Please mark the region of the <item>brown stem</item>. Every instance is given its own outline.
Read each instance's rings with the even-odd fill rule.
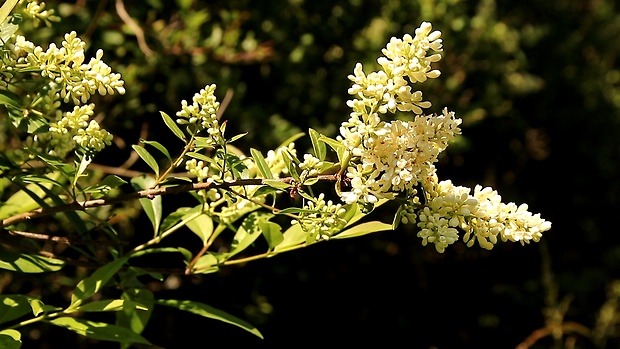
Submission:
[[[0,228],[38,217],[68,211],[74,211],[83,210],[90,208],[114,204],[126,201],[135,200],[143,198],[152,198],[158,195],[175,194],[199,190],[217,188],[228,188],[237,186],[256,185],[262,185],[266,184],[265,179],[242,179],[221,183],[215,183],[211,182],[186,184],[177,186],[148,189],[111,198],[105,198],[83,201],[78,201],[62,205],[52,207],[40,208],[27,212],[15,215],[1,221]],[[338,178],[334,175],[320,175],[316,177],[321,181],[334,181]],[[269,179],[269,181],[279,181],[285,183],[291,183],[294,179],[290,177],[275,179]]]

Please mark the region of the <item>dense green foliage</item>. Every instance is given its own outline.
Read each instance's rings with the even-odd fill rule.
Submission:
[[[426,97],[434,102],[433,113],[446,105],[463,119],[463,136],[444,153],[438,169],[443,176],[465,186],[480,183],[496,187],[506,200],[528,203],[554,224],[539,245],[500,244],[492,251],[469,249],[460,242],[444,254],[421,245],[412,227],[313,247],[297,253],[224,268],[219,273],[192,277],[174,276],[147,285],[159,298],[192,299],[218,307],[247,320],[260,329],[265,341],[226,324],[188,316],[172,308],[155,311],[143,336],[167,348],[186,347],[197,341],[206,345],[220,343],[260,347],[335,344],[353,345],[376,342],[391,346],[403,342],[414,348],[446,347],[511,348],[525,341],[533,348],[564,348],[575,340],[575,348],[612,348],[618,345],[616,300],[620,296],[616,280],[620,271],[620,242],[613,219],[620,208],[620,68],[620,16],[615,0],[483,1],[434,0],[412,1],[205,1],[166,1],[124,2],[105,1],[65,3],[45,2],[64,19],[48,28],[21,28],[31,41],[43,45],[74,29],[93,51],[102,47],[109,65],[122,74],[127,92],[122,96],[94,97],[105,128],[115,135],[115,143],[95,158],[102,177],[111,168],[124,167],[120,175],[149,170],[144,163],[128,161],[133,145],[141,139],[157,140],[172,150],[183,146],[164,126],[158,111],[174,114],[182,101],[209,83],[217,83],[220,101],[232,96],[225,109],[229,135],[252,131],[234,144],[240,148],[272,149],[296,133],[312,128],[333,137],[349,112],[346,104],[350,73],[358,60],[370,67],[388,38],[411,32],[424,20],[443,32],[445,55],[439,66],[443,76],[422,86]],[[42,295],[69,303],[74,283],[85,272],[77,268],[67,275],[33,276],[1,272],[0,294]],[[107,348],[111,343],[92,341],[44,324],[25,333],[23,348],[61,347],[66,342],[76,343],[74,347]],[[136,201],[113,208],[113,218],[128,238],[148,235],[151,224]],[[298,149],[311,148],[310,142],[298,144]],[[46,226],[52,231],[63,226]],[[178,195],[179,202],[190,198]]]

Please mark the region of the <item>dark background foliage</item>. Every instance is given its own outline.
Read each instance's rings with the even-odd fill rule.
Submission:
[[[437,0],[403,1],[306,1],[300,0],[228,1],[154,0],[124,3],[125,10],[144,34],[143,41],[118,9],[119,1],[79,1],[61,4],[47,0],[48,7],[56,8],[64,20],[53,28],[28,30],[30,40],[43,46],[73,29],[90,45],[89,54],[103,47],[105,61],[126,79],[126,95],[101,98],[96,102],[105,127],[116,135],[116,143],[95,160],[100,164],[119,167],[129,157],[131,144],[137,144],[140,137],[161,141],[173,152],[181,146],[163,126],[158,110],[174,115],[181,103],[207,84],[216,83],[221,101],[229,90],[233,97],[222,118],[229,121],[228,135],[250,132],[236,144],[240,149],[273,149],[289,136],[312,127],[333,137],[347,114],[348,75],[359,60],[370,70],[389,37],[411,33],[424,20],[443,32],[445,55],[439,66],[443,76],[421,87],[436,113],[446,106],[463,119],[463,136],[447,150],[438,166],[438,175],[459,185],[492,185],[508,201],[527,204],[554,224],[541,243],[524,246],[500,243],[491,252],[457,243],[441,255],[431,247],[422,247],[412,227],[351,240],[331,242],[204,276],[170,278],[149,285],[159,298],[193,299],[221,308],[255,324],[267,338],[262,341],[234,327],[168,309],[157,309],[144,335],[161,347],[176,348],[224,344],[265,348],[377,344],[418,348],[513,348],[543,327],[553,314],[566,313],[557,323],[582,325],[564,328],[566,340],[577,348],[619,347],[618,333],[611,331],[606,343],[593,341],[586,330],[595,328],[609,288],[620,272],[620,237],[615,219],[619,209],[620,133],[620,17],[615,0],[481,1]],[[42,326],[27,331],[23,348],[89,347],[94,348],[117,347],[110,343],[96,343]],[[63,292],[63,281],[34,279],[5,276],[2,293],[25,292],[47,295]],[[128,237],[148,233],[149,222],[123,225]],[[549,334],[531,347],[560,349]],[[181,198],[166,198],[170,207],[181,204]],[[128,218],[137,216],[131,207],[123,207]],[[303,151],[310,143],[301,140],[297,147]],[[138,162],[131,170],[148,170]]]

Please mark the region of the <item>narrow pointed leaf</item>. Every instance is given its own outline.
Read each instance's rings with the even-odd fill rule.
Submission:
[[[140,157],[154,172],[155,173],[155,177],[159,177],[159,166],[157,162],[153,156],[143,147],[141,147],[137,145],[132,145],[132,147]]]
[[[152,141],[141,139],[140,142],[147,144],[151,146],[152,146],[158,150],[170,161],[172,161],[171,157],[166,147],[165,147],[160,143],[156,141]]]
[[[332,239],[341,239],[357,237],[376,232],[383,231],[392,230],[392,224],[389,224],[377,221],[368,222],[362,223],[346,230],[332,237]]]
[[[165,300],[162,299],[156,300],[156,304],[172,307],[198,315],[231,324],[243,329],[263,339],[262,334],[254,326],[247,322],[223,311],[203,303],[186,300],[171,300],[173,299]]]
[[[173,119],[165,113],[164,112],[160,112],[161,115],[166,125],[175,135],[185,143],[187,143],[187,141],[184,134]]]
[[[256,164],[261,175],[265,178],[269,179],[273,178],[273,175],[266,161],[261,152],[253,148],[249,149],[254,160]]]
[[[111,324],[86,320],[77,318],[67,317],[61,317],[46,322],[50,323],[54,325],[68,329],[74,332],[92,339],[111,341],[123,343],[132,343],[149,344],[151,343],[138,334],[126,328]]]
[[[102,288],[120,269],[127,261],[130,257],[122,257],[111,262],[99,268],[90,276],[80,282],[75,288],[71,297],[71,303],[70,308],[76,308]]]
[[[116,325],[129,329],[138,334],[142,333],[149,321],[153,310],[154,296],[151,291],[144,289],[129,289],[122,294],[121,298],[125,300],[130,301],[136,304],[141,304],[148,309],[144,310],[136,311],[136,309],[131,307],[126,307],[122,310],[116,313]]]
[[[151,199],[147,198],[143,198],[139,199],[140,204],[147,215],[153,227],[154,235],[157,235],[161,223],[163,211],[162,204],[162,196],[156,196]],[[133,187],[136,191],[144,190],[150,188],[155,182],[155,178],[143,175],[131,179],[131,183]]]
[[[320,139],[321,134],[311,128],[310,127],[309,132],[309,133],[315,155],[318,159],[322,161],[325,160],[326,154],[326,146],[324,142]]]
[[[16,272],[27,273],[38,273],[58,271],[64,267],[65,262],[61,260],[35,255],[8,252],[6,251],[0,250],[0,268]]]

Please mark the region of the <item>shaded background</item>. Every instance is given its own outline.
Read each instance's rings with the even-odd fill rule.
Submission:
[[[438,177],[471,187],[478,183],[495,187],[506,201],[524,203],[554,224],[541,243],[524,246],[499,243],[491,252],[457,243],[440,255],[431,247],[422,247],[412,227],[351,240],[331,242],[196,278],[173,277],[149,285],[159,298],[191,299],[219,307],[256,325],[267,338],[263,341],[231,326],[169,309],[156,309],[144,336],[164,348],[199,347],[221,344],[266,348],[377,344],[418,348],[513,348],[533,334],[542,336],[531,348],[620,348],[613,285],[620,270],[620,239],[618,235],[620,123],[620,17],[615,0],[479,1],[439,0],[399,1],[306,1],[300,0],[228,1],[154,0],[124,3],[125,11],[144,34],[142,40],[116,1],[109,1],[45,2],[65,19],[53,28],[25,29],[30,40],[44,47],[72,29],[90,45],[89,54],[102,47],[106,63],[123,75],[128,93],[95,99],[104,127],[115,134],[115,144],[95,159],[100,165],[121,166],[140,137],[163,142],[173,152],[180,147],[163,125],[158,110],[174,115],[181,103],[207,84],[216,83],[220,101],[229,90],[234,94],[222,118],[229,121],[227,135],[250,131],[236,144],[240,148],[273,149],[290,136],[311,127],[335,137],[339,124],[347,118],[348,76],[358,60],[369,70],[377,69],[375,60],[390,37],[411,33],[425,20],[443,33],[445,54],[438,66],[443,76],[421,86],[435,113],[447,107],[463,119],[463,136],[445,152],[438,166]],[[23,348],[51,348],[66,347],[111,348],[117,344],[92,342],[42,325],[27,332]],[[4,283],[5,293],[30,291],[62,300],[63,282],[54,282],[54,288],[39,278]],[[149,234],[135,208],[124,207],[124,214],[139,223],[118,223],[129,235]],[[555,323],[562,338],[554,341],[544,327]],[[612,317],[605,322],[599,312],[605,304]],[[171,210],[181,198],[163,200]],[[300,152],[311,145],[297,141]],[[148,170],[138,162],[131,170]]]

